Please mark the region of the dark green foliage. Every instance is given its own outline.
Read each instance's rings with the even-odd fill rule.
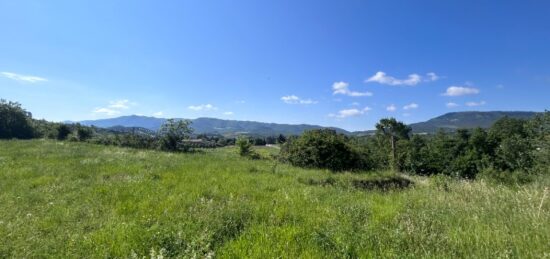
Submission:
[[[537,116],[526,125],[527,131],[531,139],[532,150],[532,154],[533,158],[536,162],[533,169],[537,172],[550,174],[550,111],[546,111],[546,112]]]
[[[254,138],[253,141],[252,141],[255,146],[265,146],[267,144],[264,138]]]
[[[391,149],[391,154],[390,167],[396,171],[399,167],[399,160],[397,152],[397,141],[401,139],[408,139],[412,129],[403,123],[398,121],[394,118],[383,118],[376,124],[377,134],[384,136],[388,139]]]
[[[187,120],[180,120],[168,119],[161,127],[159,131],[159,138],[160,136],[159,145],[161,150],[170,151],[188,151],[191,147],[183,141],[189,139],[192,130],[190,127],[191,122]]]
[[[287,139],[283,134],[279,134],[279,136],[277,138],[277,143],[280,144],[284,144],[287,140]]]
[[[252,144],[248,138],[244,137],[238,137],[235,143],[238,148],[239,155],[244,156],[248,156],[252,151]]]
[[[70,127],[64,124],[60,124],[57,128],[57,134],[56,138],[59,140],[63,140],[67,139],[68,135],[72,132],[71,131]]]
[[[81,124],[76,124],[75,129],[76,139],[77,137],[78,141],[85,141],[91,138],[93,134],[93,132],[92,128],[83,126],[79,125]]]
[[[20,103],[8,101],[0,99],[0,139],[9,139],[13,138],[24,139],[29,139],[34,137],[34,131],[32,125],[32,115],[21,107]]]
[[[283,147],[281,151],[281,157],[292,164],[297,166],[313,168],[324,168],[336,171],[359,169],[366,167],[361,160],[361,156],[357,150],[352,146],[348,138],[341,134],[336,133],[336,131],[328,129],[323,129],[319,130],[313,130],[305,132],[302,136],[288,140]]]

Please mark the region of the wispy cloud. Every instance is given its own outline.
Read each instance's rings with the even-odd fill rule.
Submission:
[[[117,100],[111,101],[108,103],[110,104],[105,107],[99,107],[95,108],[92,112],[94,114],[100,114],[110,116],[121,114],[122,110],[124,110],[128,109],[132,106],[138,105],[134,102],[130,102],[129,100],[125,99],[120,99],[122,100]]]
[[[228,112],[224,112],[223,114],[229,116],[235,115],[234,114],[234,113],[230,111],[226,111]]]
[[[426,74],[427,78],[424,80],[428,82],[436,81],[440,79],[440,75],[439,77],[436,73],[432,72],[430,72]]]
[[[188,109],[195,111],[205,111],[218,110],[216,109],[218,108],[211,104],[203,104],[193,106],[195,105],[188,106]]]
[[[28,75],[23,75],[10,72],[0,72],[1,75],[5,77],[16,81],[30,83],[36,83],[40,82],[49,81],[46,79],[41,77]]]
[[[454,108],[460,106],[459,104],[452,102],[448,102],[447,104],[446,102],[446,107],[449,108]]]
[[[388,75],[382,71],[378,71],[376,74],[365,80],[366,83],[375,82],[381,84],[396,86],[402,86],[400,85],[409,86],[413,86],[418,84],[422,82],[422,81],[427,82],[437,81],[440,77],[436,74],[432,72],[427,73],[425,77],[415,73],[411,74],[405,79],[398,79],[394,77]]]
[[[285,96],[281,97],[281,100],[286,103],[289,104],[303,104],[307,105],[311,104],[315,104],[318,102],[310,99],[302,99],[299,97],[295,95],[287,95],[289,96]]]
[[[445,93],[442,94],[445,96],[459,96],[468,95],[477,94],[480,92],[479,89],[471,87],[455,86],[452,86],[448,87]]]
[[[339,118],[341,119],[349,117],[358,116],[366,113],[372,109],[370,107],[366,107],[362,109],[357,109],[355,108],[351,109],[347,109],[341,110],[339,111],[335,114],[332,113],[327,116],[332,117]]]
[[[125,99],[124,100],[120,100],[110,101],[110,105],[107,107],[114,109],[127,109],[131,106],[129,105],[136,105],[135,103],[131,103],[129,100]]]
[[[158,117],[163,116],[163,113],[164,112],[161,111],[153,113],[153,116]]]
[[[387,112],[388,111],[392,112],[397,110],[397,107],[393,104],[392,104],[386,107]]]
[[[106,108],[104,108],[98,107],[100,108],[95,108],[93,111],[94,114],[101,114],[111,116],[112,116],[122,113],[118,110]]]
[[[465,104],[466,106],[471,107],[482,106],[486,104],[486,102],[485,101],[481,101],[479,102],[468,102]]]
[[[339,82],[334,82],[332,86],[333,94],[334,95],[340,94],[354,97],[369,96],[374,95],[370,92],[358,92],[349,90],[349,83],[341,81]]]
[[[406,105],[402,108],[405,110],[417,109],[419,106],[419,105],[415,103],[411,103],[411,104]]]

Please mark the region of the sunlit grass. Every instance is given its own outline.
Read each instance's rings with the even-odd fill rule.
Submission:
[[[267,159],[253,160],[240,158],[233,148],[225,148],[189,154],[177,154],[74,143],[36,141],[0,141],[0,257],[123,257],[160,255],[178,257],[346,257],[533,257],[550,256],[550,198],[548,177],[523,186],[507,186],[490,184],[482,181],[460,181],[443,178],[411,178],[414,184],[405,189],[367,190],[354,187],[352,180],[380,178],[379,174],[334,174],[327,171],[299,169]],[[268,158],[277,149],[259,149],[259,154]],[[328,179],[336,184],[307,184]]]

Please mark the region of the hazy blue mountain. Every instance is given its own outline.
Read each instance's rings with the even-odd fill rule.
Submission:
[[[160,127],[167,119],[162,118],[150,117],[144,116],[133,115],[129,116],[123,116],[109,119],[89,120],[79,122],[83,125],[94,126],[104,128],[108,128],[117,126],[128,127],[138,127],[145,128],[150,130],[157,131]]]
[[[192,126],[197,134],[206,133],[219,134],[227,136],[233,136],[242,134],[266,136],[282,134],[287,135],[298,135],[307,130],[325,128],[317,125],[299,124],[300,125],[287,124],[283,124],[248,121],[227,120],[212,118],[198,118],[193,120]],[[414,133],[433,133],[440,129],[449,131],[453,131],[459,128],[473,128],[477,127],[488,128],[497,120],[505,116],[516,118],[527,119],[532,117],[538,113],[534,112],[507,112],[503,111],[477,112],[458,112],[448,113],[424,122],[414,123],[410,125]],[[167,119],[133,115],[107,119],[81,121],[80,123],[84,125],[94,126],[104,128],[109,128],[119,131],[130,131],[136,128],[141,128],[153,131],[157,131]],[[372,130],[368,131],[349,132],[343,129],[332,127],[339,133],[358,135],[367,135],[375,133]]]
[[[227,120],[211,118],[198,118],[193,120],[191,125],[197,134],[206,133],[215,133],[229,136],[241,134],[245,134],[266,136],[282,134],[287,135],[298,135],[307,130],[323,128],[322,126],[302,124],[298,125],[286,124],[268,123],[249,121],[245,121]],[[131,116],[124,116],[115,118],[95,120],[81,121],[80,123],[84,125],[93,126],[104,128],[114,128],[123,129],[120,127],[128,128],[135,127],[144,128],[156,132],[167,119],[133,115]],[[347,131],[339,128],[333,128],[338,132],[347,134]],[[125,128],[123,131],[127,131]]]
[[[425,122],[414,123],[410,125],[414,133],[420,133],[424,132],[431,133],[438,131],[440,129],[451,131],[461,128],[477,128],[475,127],[487,128],[491,127],[498,119],[507,116],[512,118],[527,119],[531,118],[537,114],[536,112],[510,111],[491,111],[487,112],[468,111],[464,112],[456,112],[448,113],[438,117],[429,120]]]

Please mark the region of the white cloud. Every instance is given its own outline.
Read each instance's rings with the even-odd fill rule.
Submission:
[[[126,99],[123,99],[121,100],[110,101],[108,106],[106,107],[98,107],[93,110],[92,113],[97,114],[101,114],[109,116],[120,114],[122,110],[125,110],[130,108],[130,106],[134,106],[137,104]]]
[[[446,96],[459,96],[468,95],[477,94],[480,92],[479,89],[471,87],[455,86],[449,86],[446,91],[443,95]]]
[[[199,105],[193,106],[194,105],[188,106],[188,109],[195,111],[204,111],[217,110],[217,107],[214,106],[210,104],[203,104]]]
[[[337,114],[329,114],[329,117],[343,118],[357,116],[364,114],[372,110],[370,107],[366,107],[362,109],[355,109],[357,108],[349,109],[339,110]]]
[[[395,105],[392,104],[388,106],[387,105],[386,110],[392,112],[397,110],[397,107]]]
[[[434,72],[430,72],[425,75],[429,78],[425,79],[425,81],[431,82],[432,81],[436,81],[441,78],[436,74]]]
[[[411,104],[406,105],[402,108],[405,110],[416,109],[420,106],[419,105],[415,103],[411,103]]]
[[[446,102],[446,107],[449,108],[454,108],[460,106],[456,103],[452,102],[448,102],[447,104]]]
[[[164,112],[161,111],[153,113],[153,116],[159,117],[163,115],[163,113]]]
[[[115,115],[120,114],[120,111],[114,109],[104,108],[95,108],[93,111],[93,113],[98,114],[102,114],[110,116],[114,116]]]
[[[376,82],[381,84],[392,85],[396,86],[397,85],[408,85],[410,86],[415,85],[421,82],[421,76],[417,74],[410,74],[407,79],[397,79],[393,77],[386,75],[386,73],[379,71],[374,75],[366,80],[365,82],[367,83],[372,82]]]
[[[290,96],[285,96],[281,97],[281,100],[286,103],[289,104],[307,104],[305,105],[311,104],[315,104],[318,102],[310,99],[302,99],[295,95],[288,95]]]
[[[351,109],[346,109],[338,111],[338,113],[336,114],[329,114],[328,116],[330,117],[341,118],[341,119],[349,117],[358,116],[366,113],[372,109],[370,107],[366,107],[360,110],[355,108]]]
[[[229,116],[234,115],[234,113],[230,111],[226,111],[228,112],[224,112],[223,114]]]
[[[369,96],[370,96],[374,95],[370,92],[358,92],[349,90],[349,83],[348,83],[341,81],[339,82],[334,82],[332,86],[333,91],[333,95],[340,94],[341,94],[354,97]]]
[[[49,81],[46,79],[41,77],[35,76],[26,75],[22,75],[10,72],[1,72],[0,74],[5,77],[13,80],[21,82],[34,83],[46,81]]]
[[[366,83],[374,82],[387,85],[398,86],[402,85],[411,86],[417,85],[423,81],[426,82],[431,82],[439,80],[441,77],[436,74],[437,73],[431,72],[427,73],[425,77],[415,73],[411,74],[405,79],[398,79],[394,77],[388,75],[382,71],[378,71],[376,74],[365,80],[365,84]]]
[[[360,103],[358,102],[353,102],[349,105],[354,106],[360,106]]]
[[[110,105],[107,107],[114,109],[128,109],[130,105],[135,105],[135,103],[130,103],[130,101],[126,99],[122,100],[110,101]]]
[[[485,101],[482,101],[478,102],[467,102],[465,105],[470,107],[481,106],[485,105],[486,103]]]

